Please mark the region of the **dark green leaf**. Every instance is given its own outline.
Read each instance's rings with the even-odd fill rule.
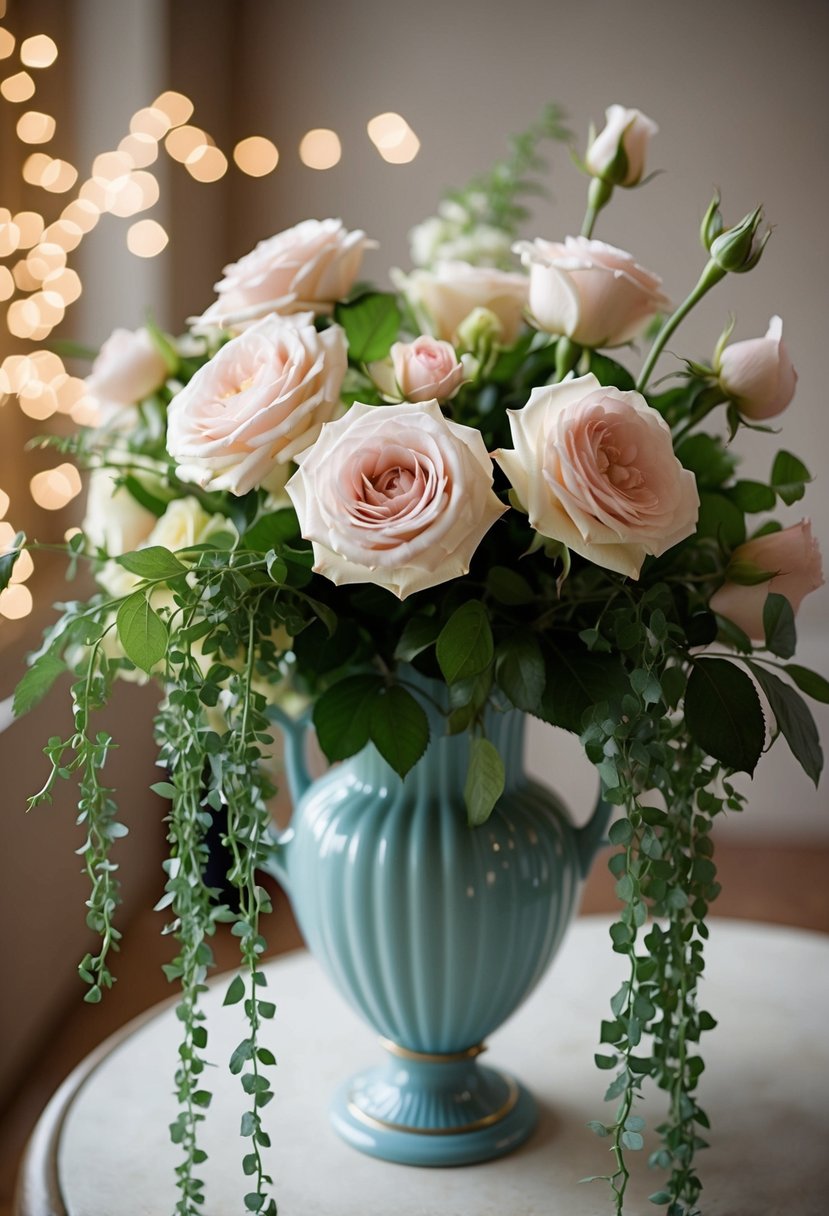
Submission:
[[[424,753],[429,741],[429,723],[424,710],[411,694],[397,684],[387,688],[381,688],[376,695],[370,713],[370,737],[382,756],[400,776],[404,777]]]
[[[597,1068],[601,1070],[608,1071],[612,1070],[616,1065],[619,1058],[615,1055],[608,1055],[600,1053],[594,1053],[594,1062]]]
[[[749,662],[750,669],[762,688],[778,726],[795,758],[817,787],[823,764],[823,756],[816,724],[810,710],[797,692],[774,674],[757,663]]]
[[[464,797],[470,825],[476,826],[485,822],[489,817],[504,789],[505,773],[503,761],[498,751],[490,741],[483,737],[475,737],[470,740],[469,764],[464,791]]]
[[[802,498],[805,491],[805,484],[811,481],[811,476],[807,468],[797,457],[785,451],[781,451],[776,456],[773,464],[771,476],[771,485],[785,504],[790,505]]]
[[[0,591],[5,589],[9,584],[14,566],[20,555],[21,547],[25,541],[25,536],[24,532],[18,532],[14,537],[10,547],[0,555]]]
[[[361,296],[348,304],[337,304],[335,311],[335,318],[345,331],[348,343],[350,359],[355,362],[369,362],[384,359],[398,335],[402,318],[394,294],[373,292]]]
[[[736,465],[735,457],[724,445],[721,439],[704,433],[700,433],[687,438],[677,446],[676,455],[684,467],[694,472],[700,489],[716,489],[729,479]]]
[[[623,366],[607,356],[596,351],[590,351],[589,358],[589,371],[596,376],[602,385],[614,386],[624,391],[634,390],[636,386],[635,382],[629,371]]]
[[[286,508],[260,517],[245,533],[241,541],[247,549],[264,553],[286,542],[297,539],[300,535],[298,519],[294,508]]]
[[[418,615],[409,619],[404,628],[395,650],[394,657],[401,661],[409,661],[435,643],[440,629],[439,621],[434,617]]]
[[[751,679],[730,661],[704,657],[696,660],[688,682],[685,699],[685,716],[689,731],[696,742],[709,754],[733,770],[753,773],[762,751],[765,735],[765,726],[759,698]]]
[[[169,550],[162,546],[151,546],[144,549],[124,554],[116,558],[117,563],[130,572],[144,579],[171,579],[187,573],[187,568]]]
[[[728,549],[732,549],[743,543],[746,538],[745,520],[742,511],[721,493],[706,491],[700,493],[700,509],[697,527],[697,535],[701,537],[712,537]]]
[[[245,994],[245,985],[242,977],[237,975],[233,978],[223,1001],[223,1005],[227,1006],[235,1004],[242,1000]]]
[[[726,581],[747,586],[759,585],[772,579],[777,572],[763,569],[750,561],[736,561],[732,560],[727,567],[725,574]]]
[[[725,492],[728,496],[740,510],[746,513],[756,513],[774,509],[776,499],[774,490],[764,483],[750,480],[743,480],[737,482]]]
[[[122,602],[118,610],[116,620],[119,639],[126,655],[135,665],[148,673],[163,659],[166,651],[168,632],[164,623],[151,607],[143,591],[138,591]]]
[[[437,659],[445,679],[449,684],[477,675],[489,665],[493,656],[493,641],[488,616],[480,601],[471,600],[458,607],[441,631],[437,641]]]
[[[143,482],[134,474],[128,473],[123,478],[123,486],[137,503],[157,517],[163,515],[172,499],[172,495],[162,495],[149,490]]]
[[[800,689],[813,699],[825,703],[829,703],[829,681],[818,674],[806,668],[796,664],[787,664],[784,669]]]
[[[370,732],[371,712],[375,696],[384,683],[379,675],[364,674],[351,676],[334,684],[319,697],[314,707],[313,718],[320,746],[329,760],[342,760],[361,750],[369,740]]]
[[[527,604],[535,598],[535,593],[526,579],[521,575],[507,567],[501,566],[494,566],[489,571],[487,577],[487,592],[500,603],[513,606]]]
[[[537,713],[545,686],[545,664],[538,642],[532,634],[515,632],[499,644],[496,657],[496,677],[499,685],[516,708],[533,713]]]
[[[546,661],[546,684],[540,715],[549,723],[580,734],[585,713],[596,704],[605,701],[620,701],[628,689],[628,678],[616,656],[588,651],[581,646],[551,640]]]
[[[20,717],[38,703],[46,694],[60,675],[67,669],[62,659],[47,651],[38,658],[21,679],[14,693],[13,710],[16,717]]]
[[[792,658],[796,648],[796,633],[793,608],[786,597],[775,593],[769,593],[766,597],[763,609],[763,617],[766,645],[772,653],[782,658]]]

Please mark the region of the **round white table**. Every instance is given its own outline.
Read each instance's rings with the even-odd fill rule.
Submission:
[[[598,1216],[611,1210],[604,1183],[578,1184],[581,1177],[607,1170],[607,1144],[585,1128],[587,1120],[610,1115],[601,1098],[608,1077],[593,1065],[600,1020],[623,971],[623,960],[610,952],[606,917],[577,919],[558,958],[532,997],[490,1041],[490,1059],[524,1079],[541,1102],[541,1125],[526,1146],[500,1161],[463,1168],[424,1169],[388,1164],[362,1155],[341,1142],[328,1124],[328,1097],[344,1077],[383,1054],[371,1031],[350,1011],[311,958],[300,951],[267,964],[268,988],[278,1008],[267,1039],[279,1059],[274,1078],[276,1097],[265,1113],[273,1144],[268,1163],[275,1180],[280,1216]],[[701,1102],[712,1118],[712,1148],[699,1156],[705,1216],[826,1216],[829,1201],[829,936],[763,925],[714,919],[712,923],[702,999],[720,1025],[705,1036]],[[175,1109],[172,1093],[178,1026],[169,1003],[134,1023],[105,1043],[66,1083],[40,1121],[21,1175],[16,1216],[166,1216],[174,1207],[173,1169],[179,1157],[167,1134]],[[215,1092],[202,1137],[210,1158],[200,1171],[207,1183],[206,1216],[236,1216],[247,1188],[240,1164],[244,1143],[237,1134],[245,1101],[238,1081],[223,1066],[243,1033],[240,1006],[221,1006],[229,978],[214,979],[205,1003],[209,1013],[209,1058],[222,1066],[210,1071],[206,1084]],[[662,1175],[646,1169],[646,1153],[638,1153],[626,1211],[631,1216],[656,1213],[646,1196],[659,1188]],[[649,1126],[661,1117],[659,1097],[643,1104]]]

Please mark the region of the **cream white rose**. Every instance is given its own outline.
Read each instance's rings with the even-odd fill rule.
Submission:
[[[491,524],[507,509],[492,491],[492,465],[479,431],[445,420],[436,401],[375,407],[355,403],[343,418],[325,425],[315,445],[300,460],[300,467],[286,487],[299,516],[302,535],[313,543],[316,571],[338,584],[369,582],[387,588],[400,598],[467,573],[472,555]]]
[[[823,586],[822,562],[817,540],[812,533],[810,519],[804,519],[794,526],[750,540],[734,550],[730,561],[751,564],[773,576],[769,581],[749,586],[728,581],[711,596],[709,606],[713,611],[733,621],[753,640],[762,640],[765,636],[763,612],[767,594],[772,593],[786,596],[796,614],[805,595]]]
[[[440,339],[453,343],[462,322],[477,308],[486,308],[497,318],[501,329],[500,342],[506,346],[514,344],[522,328],[524,310],[527,303],[528,281],[525,275],[476,266],[459,261],[438,263],[432,271],[418,270],[406,275],[398,271],[392,271],[393,282],[406,298],[423,328]]]
[[[107,467],[93,469],[89,481],[85,515],[82,526],[83,532],[94,547],[103,549],[113,557],[136,549],[152,531],[156,523],[156,515],[141,505],[125,487],[115,485],[120,470]]]
[[[85,381],[88,393],[98,410],[100,423],[108,423],[118,413],[144,399],[164,384],[169,373],[166,362],[153,341],[147,329],[142,327],[137,330],[116,329],[104,343]]]
[[[797,375],[782,338],[782,319],[775,315],[770,321],[765,337],[741,341],[725,347],[719,359],[718,374],[720,384],[729,397],[733,399],[740,413],[748,419],[758,421],[778,415],[790,404],[796,388]]]
[[[369,372],[383,395],[390,400],[404,400],[418,402],[434,399],[444,403],[458,390],[465,376],[465,369],[451,344],[428,336],[421,336],[410,343],[396,342],[391,348],[389,359],[369,365]]]
[[[537,328],[553,334],[565,335],[579,345],[592,348],[611,347],[627,343],[641,333],[653,317],[670,306],[670,302],[662,292],[659,278],[636,263],[631,255],[601,241],[568,236],[562,244],[537,238],[534,242],[519,241],[514,247],[530,270],[529,309]]]
[[[592,373],[577,379],[534,389],[524,409],[507,411],[515,449],[493,453],[528,513],[531,526],[542,535],[558,541],[599,566],[636,578],[647,555],[659,555],[694,532],[700,503],[693,474],[682,467],[674,455],[670,431],[661,416],[638,393],[602,386]]]
[[[223,269],[223,278],[214,285],[218,298],[193,324],[198,329],[209,327],[240,328],[269,313],[288,314],[310,310],[317,314],[330,313],[335,303],[346,296],[357,279],[365,250],[377,246],[362,230],[348,231],[339,219],[316,220],[310,219],[261,242],[253,251]]]
[[[659,130],[656,123],[636,109],[629,109],[615,103],[606,110],[606,126],[592,141],[585,154],[585,164],[592,175],[605,179],[613,185],[628,187],[636,185],[643,177],[650,138]]]
[[[171,401],[168,417],[167,450],[177,462],[178,477],[208,488],[242,495],[254,488],[281,489],[287,464],[314,441],[323,423],[333,418],[340,407],[339,395],[347,364],[346,340],[339,325],[317,333],[311,313],[288,318],[269,316],[221,347]]]

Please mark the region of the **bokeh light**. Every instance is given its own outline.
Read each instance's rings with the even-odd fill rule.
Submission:
[[[250,176],[257,177],[266,175],[275,169],[279,159],[278,148],[268,138],[253,135],[238,142],[233,151],[233,158],[240,170]]]
[[[56,122],[53,116],[34,110],[23,113],[18,120],[16,128],[18,137],[22,142],[29,144],[44,144],[53,138],[56,127]]]
[[[58,55],[58,48],[55,42],[48,35],[40,34],[25,39],[20,48],[20,59],[24,65],[37,69],[47,68],[54,63]]]
[[[310,130],[303,136],[299,146],[299,154],[302,161],[307,167],[319,170],[329,169],[336,165],[341,159],[341,142],[336,132],[330,129],[319,128]]]
[[[127,247],[134,255],[147,258],[159,255],[168,243],[169,237],[161,224],[154,220],[144,219],[131,225],[127,233]]]
[[[0,84],[0,93],[8,102],[17,103],[29,100],[35,94],[35,84],[29,73],[22,71],[3,80]]]
[[[385,112],[374,117],[367,123],[367,131],[372,142],[380,154],[388,163],[399,164],[408,163],[414,159],[420,149],[420,141],[405,119],[397,112]]]
[[[195,180],[206,183],[218,180],[227,172],[228,162],[223,152],[218,147],[204,145],[194,150],[187,158],[185,164],[186,169]]]
[[[168,119],[171,127],[176,127],[185,124],[193,114],[194,106],[192,101],[184,95],[175,91],[166,91],[156,98],[153,104],[153,108],[163,113]]]

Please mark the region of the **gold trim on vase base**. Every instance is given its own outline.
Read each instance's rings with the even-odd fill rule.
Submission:
[[[513,1110],[519,1098],[519,1090],[514,1078],[498,1075],[508,1086],[507,1098],[501,1107],[489,1114],[464,1125],[438,1128],[429,1128],[406,1125],[369,1115],[358,1106],[351,1095],[346,1106],[350,1114],[368,1126],[380,1130],[389,1130],[404,1133],[431,1136],[441,1136],[461,1134],[480,1130],[499,1122]]]
[[[474,1059],[488,1049],[484,1044],[480,1043],[458,1052],[446,1053],[430,1053],[418,1052],[395,1043],[391,1040],[381,1036],[379,1040],[382,1047],[390,1053],[403,1059],[424,1063],[450,1063]]]

